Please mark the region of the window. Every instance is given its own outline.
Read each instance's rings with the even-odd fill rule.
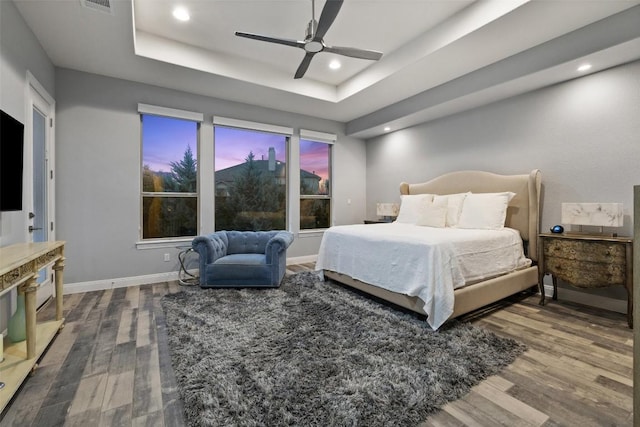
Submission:
[[[218,123],[230,123],[232,119],[214,118],[215,166],[215,230],[260,230],[287,229],[287,167],[286,163],[289,135],[271,131],[255,130],[258,128],[289,131],[285,128],[255,125],[253,129],[223,126]]]
[[[334,135],[316,132],[301,130],[300,149],[300,230],[311,229],[328,228],[331,224],[331,143],[336,140]]]
[[[193,119],[203,120],[198,114],[140,104],[142,134],[142,239],[169,238],[195,236],[198,229],[198,201],[197,168],[198,134],[199,123]],[[168,117],[169,113],[179,117]]]

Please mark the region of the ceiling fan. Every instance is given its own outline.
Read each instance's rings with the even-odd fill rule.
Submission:
[[[307,26],[305,39],[301,41],[290,39],[278,38],[243,32],[235,32],[236,36],[295,47],[303,49],[306,53],[295,74],[294,78],[298,79],[304,76],[314,55],[321,52],[327,52],[355,58],[371,60],[379,60],[383,54],[377,51],[361,49],[349,47],[331,46],[327,46],[323,39],[324,36],[334,21],[343,3],[343,0],[327,0],[324,6],[318,21],[315,20],[315,0],[312,0],[312,18]]]

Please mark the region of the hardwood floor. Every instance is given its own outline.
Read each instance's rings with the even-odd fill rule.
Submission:
[[[41,360],[35,374],[29,377],[0,420],[0,426],[185,426],[168,350],[164,317],[159,301],[164,294],[181,291],[177,282],[68,295],[64,302],[66,325]],[[483,381],[461,400],[450,403],[420,426],[632,426],[632,366],[633,350],[632,331],[627,327],[625,315],[557,301],[539,307],[537,295],[520,296],[484,312],[466,316],[464,320],[492,330],[500,335],[512,337],[526,344],[529,350],[500,374]],[[312,269],[313,263],[289,266],[289,273]],[[52,303],[38,315],[46,318],[53,315],[54,308]]]

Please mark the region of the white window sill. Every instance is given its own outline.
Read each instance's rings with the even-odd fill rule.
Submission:
[[[149,240],[139,241],[135,243],[136,249],[141,250],[153,249],[168,248],[186,248],[191,247],[191,243],[194,238],[179,238],[175,239]]]
[[[303,238],[322,237],[326,229],[315,229],[313,230],[300,230],[298,233],[298,238]]]

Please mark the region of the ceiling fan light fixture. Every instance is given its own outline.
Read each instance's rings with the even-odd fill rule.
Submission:
[[[337,59],[333,59],[329,64],[329,68],[333,70],[337,70],[337,69],[341,68],[341,63]]]
[[[185,22],[190,20],[190,15],[187,9],[183,7],[176,7],[173,11],[172,13],[175,19],[176,19],[182,22]]]
[[[304,51],[311,53],[317,53],[323,50],[324,46],[322,42],[313,40],[308,42],[307,42],[304,47]]]

